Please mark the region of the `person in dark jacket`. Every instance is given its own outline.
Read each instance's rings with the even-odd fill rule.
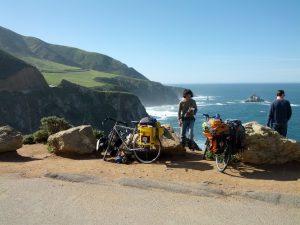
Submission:
[[[189,132],[190,138],[190,142],[193,142],[194,134],[194,130],[195,116],[197,112],[197,106],[196,102],[193,98],[193,92],[189,89],[185,89],[183,92],[183,97],[182,102],[181,100],[179,104],[178,115],[178,121],[181,128],[181,143],[184,147],[186,144],[186,133]]]
[[[277,99],[273,102],[272,103],[270,107],[269,116],[267,126],[272,128],[273,130],[278,132],[281,135],[285,137],[287,136],[288,121],[289,121],[292,115],[292,111],[290,103],[288,100],[285,100],[285,92],[282,90],[278,90],[277,93]]]

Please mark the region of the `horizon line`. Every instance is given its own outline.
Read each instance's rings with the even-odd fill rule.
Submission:
[[[228,82],[220,83],[222,82],[218,83],[211,83],[207,82],[199,83],[163,83],[161,84],[168,85],[199,85],[210,84],[208,85],[215,84],[225,84],[223,85],[228,84],[300,84],[300,80],[299,82],[231,82],[233,83]]]

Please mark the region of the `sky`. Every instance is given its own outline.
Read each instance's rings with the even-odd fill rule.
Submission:
[[[119,60],[153,80],[168,84],[191,83],[243,83],[274,82],[300,82],[300,0],[294,0],[84,0],[0,0],[0,25],[23,35],[37,37],[47,42],[76,47],[89,51],[102,53]]]

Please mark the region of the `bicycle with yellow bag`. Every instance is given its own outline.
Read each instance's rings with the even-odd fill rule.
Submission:
[[[133,152],[134,155],[137,160],[142,163],[151,163],[158,159],[160,155],[162,147],[161,143],[160,138],[163,134],[164,130],[161,126],[159,122],[157,122],[154,124],[140,124],[140,121],[130,121],[135,125],[134,128],[127,126],[127,123],[115,120],[116,119],[108,118],[106,119],[109,120],[114,121],[114,125],[108,137],[108,141],[105,150],[103,158],[104,161],[111,150],[115,146],[114,143],[118,142],[120,143],[118,147],[116,155],[120,154],[120,151],[122,151],[129,154]],[[100,144],[97,143],[97,149],[99,148]]]

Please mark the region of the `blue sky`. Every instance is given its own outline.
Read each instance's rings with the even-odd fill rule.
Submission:
[[[81,48],[85,50],[103,53],[119,60],[136,69],[151,79],[165,83],[219,83],[242,82],[300,82],[300,0],[293,0],[170,0],[87,0],[83,1],[69,0],[23,0],[0,0],[1,13],[0,18],[0,25],[24,35],[35,36],[48,42]]]

